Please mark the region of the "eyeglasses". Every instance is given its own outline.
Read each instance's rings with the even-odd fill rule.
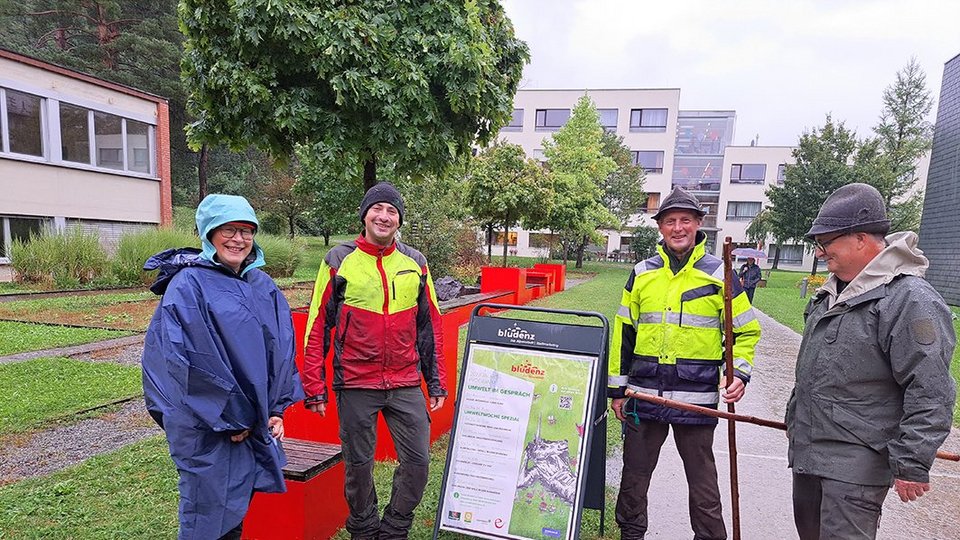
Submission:
[[[829,246],[839,239],[850,234],[851,233],[844,233],[836,236],[830,239],[823,241],[819,241],[815,239],[812,242],[814,246],[822,252],[825,252]]]
[[[234,238],[237,233],[239,232],[243,240],[249,240],[253,238],[255,234],[255,230],[251,228],[239,227],[224,225],[217,229],[220,236],[226,239]]]

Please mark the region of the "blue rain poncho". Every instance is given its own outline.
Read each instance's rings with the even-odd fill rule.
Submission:
[[[165,431],[170,452],[180,476],[180,539],[217,539],[241,523],[254,491],[285,492],[282,468],[287,462],[282,448],[269,433],[268,417],[281,416],[286,408],[304,396],[294,359],[295,341],[288,302],[269,276],[255,267],[263,264],[262,252],[257,246],[239,274],[217,263],[207,236],[217,226],[232,221],[257,222],[245,199],[230,197],[211,215],[198,210],[197,220],[205,250],[188,249],[168,250],[150,258],[144,268],[161,270],[151,290],[163,296],[147,331],[142,364],[145,399],[149,413]],[[231,442],[230,436],[249,429],[252,434],[240,443]]]

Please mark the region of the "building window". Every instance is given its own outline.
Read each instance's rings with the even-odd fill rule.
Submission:
[[[630,131],[641,131],[662,132],[666,130],[667,123],[668,109],[632,109],[630,116]]]
[[[803,264],[804,245],[780,245],[779,261],[780,263],[794,265],[799,265]]]
[[[762,206],[761,202],[751,201],[729,201],[728,204],[726,219],[732,221],[747,221],[751,220],[759,214]]]
[[[8,89],[0,89],[2,96],[3,112],[2,116],[3,138],[3,151],[32,156],[43,157],[43,122],[42,107],[44,99],[35,95]]]
[[[783,164],[778,165],[777,178],[777,185],[783,185],[785,178],[785,169],[786,165]]]
[[[524,111],[523,109],[518,109],[514,108],[513,111],[512,116],[508,124],[502,128],[502,131],[518,132],[522,131]]]
[[[731,167],[731,183],[743,183],[762,184],[764,181],[766,168],[766,164],[733,164]]]
[[[149,125],[144,123],[126,119],[125,124],[127,156],[127,170],[144,173],[149,173],[151,169],[150,162],[150,143],[149,138],[150,134]]]
[[[598,109],[601,126],[608,131],[616,131],[618,118],[618,109]]]
[[[65,103],[60,103],[59,111],[60,123],[60,132],[62,160],[87,164],[91,164],[89,129],[89,110]]]
[[[664,151],[633,151],[631,152],[633,164],[642,166],[647,173],[654,173],[658,174],[663,172]]]
[[[570,109],[536,109],[536,121],[535,125],[536,129],[549,130],[555,130],[563,127],[570,117]]]
[[[518,234],[515,232],[509,232],[507,235],[507,246],[516,246]],[[503,231],[496,231],[493,243],[495,245],[503,245],[504,237]]]
[[[655,214],[659,208],[660,196],[660,192],[654,193],[649,193],[650,192],[646,193],[646,197],[647,196],[645,209],[640,210],[645,213]]]
[[[122,119],[118,116],[101,112],[94,112],[94,122],[95,144],[97,160],[96,166],[119,170],[124,170],[123,155]]]
[[[535,233],[531,232],[529,235],[529,248],[551,248],[559,243],[559,235],[551,233]]]
[[[0,216],[0,261],[9,262],[11,246],[16,241],[26,241],[30,239],[31,235],[36,236],[40,235],[44,231],[45,220],[37,218],[13,217],[4,217]]]

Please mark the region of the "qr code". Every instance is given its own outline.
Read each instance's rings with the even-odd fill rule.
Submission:
[[[572,409],[572,396],[559,396],[559,409],[568,410]]]

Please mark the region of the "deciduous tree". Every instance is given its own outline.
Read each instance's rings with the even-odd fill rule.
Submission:
[[[527,225],[543,223],[549,215],[552,203],[553,191],[549,175],[534,159],[527,158],[522,146],[499,142],[480,153],[474,161],[467,185],[466,202],[474,218],[481,223],[500,227],[504,231],[503,254],[503,267],[507,264],[508,239],[509,229],[522,221]]]
[[[408,2],[373,0],[333,3],[310,0],[251,0],[240,4],[180,0],[180,24],[187,38],[183,69],[197,121],[188,126],[192,142],[223,142],[236,149],[252,143],[276,156],[288,155],[295,144],[308,142],[344,159],[353,159],[361,164],[365,189],[376,183],[378,164],[391,163],[402,176],[440,172],[458,156],[469,152],[475,140],[484,145],[512,115],[512,100],[529,54],[526,44],[515,37],[511,23],[497,0]]]
[[[770,216],[770,229],[774,237],[782,240],[802,241],[827,196],[838,188],[854,180],[856,173],[850,163],[857,146],[856,134],[845,127],[843,122],[835,122],[828,114],[824,125],[802,134],[798,146],[791,152],[796,163],[785,166],[785,179],[782,186],[771,186],[765,191],[771,203]],[[815,258],[811,273],[816,273],[817,262]]]
[[[603,131],[599,121],[599,115],[592,101],[586,94],[577,103],[568,122],[549,139],[544,140],[544,153],[548,160],[547,165],[554,179],[554,203],[546,226],[560,235],[565,262],[569,250],[575,251],[577,256],[577,268],[582,267],[584,250],[588,242],[595,237],[599,227],[617,227],[617,218],[604,204],[604,191],[602,187],[616,167],[614,160],[604,154],[602,141]]]

